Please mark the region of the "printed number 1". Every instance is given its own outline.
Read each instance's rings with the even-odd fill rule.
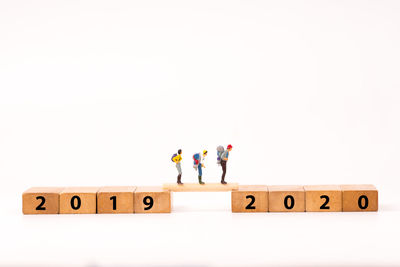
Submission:
[[[110,196],[110,200],[112,200],[113,204],[113,210],[116,210],[116,196],[112,196],[111,198]]]

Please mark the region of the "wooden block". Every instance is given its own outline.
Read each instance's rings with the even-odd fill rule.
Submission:
[[[343,193],[343,211],[378,211],[378,192],[374,185],[340,185]]]
[[[25,191],[22,196],[23,204],[22,208],[23,214],[59,214],[59,204],[60,192],[64,189],[59,187],[34,187]]]
[[[134,205],[136,213],[171,213],[171,192],[160,187],[155,187],[147,186],[145,187],[137,187],[134,194]]]
[[[305,192],[303,186],[289,185],[282,185],[280,186],[268,186],[269,194],[269,212],[305,212]]]
[[[137,187],[131,186],[109,186],[100,188],[97,194],[97,213],[134,213],[134,192]]]
[[[231,191],[239,188],[238,184],[236,183],[229,183],[225,184],[217,183],[207,183],[203,184],[193,183],[184,183],[183,185],[179,185],[176,183],[168,183],[163,185],[163,189],[169,190],[175,192],[216,192]]]
[[[245,185],[243,186],[239,186],[238,190],[233,190],[231,194],[231,202],[232,212],[268,212],[268,187],[261,185]]]
[[[311,185],[309,186],[304,186],[305,193],[306,199],[306,212],[312,211],[325,212],[335,212],[342,211],[342,193],[341,189],[339,185]]]
[[[60,214],[79,214],[96,213],[97,209],[97,192],[99,189],[99,187],[66,187],[60,194]]]

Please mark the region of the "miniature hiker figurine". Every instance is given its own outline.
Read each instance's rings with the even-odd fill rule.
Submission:
[[[177,182],[178,184],[182,185],[183,183],[181,181],[182,172],[181,165],[182,158],[181,153],[182,155],[182,151],[183,150],[179,149],[177,155],[176,153],[174,154],[173,155],[171,159],[175,164],[176,162],[176,167],[178,171]]]
[[[202,180],[202,168],[205,168],[204,162],[205,158],[207,155],[207,150],[204,150],[203,152],[203,156],[199,153],[194,154],[193,157],[194,162],[194,166],[193,166],[195,170],[198,170],[198,174],[199,184],[204,184],[204,182]]]
[[[229,153],[232,149],[232,145],[229,144],[226,150],[224,150],[223,146],[218,146],[217,149],[217,159],[219,164],[221,165],[222,169],[223,173],[222,171],[221,183],[223,184],[227,184],[225,181],[226,169]]]

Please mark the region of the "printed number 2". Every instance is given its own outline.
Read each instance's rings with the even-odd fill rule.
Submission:
[[[325,199],[325,202],[321,205],[320,209],[330,209],[329,205],[328,207],[327,205],[329,201],[329,196],[325,195],[321,195],[320,197],[321,199]]]
[[[37,200],[41,200],[41,202],[36,208],[36,210],[46,210],[45,206],[44,208],[43,206],[45,202],[45,198],[42,196],[37,196],[36,198]]]
[[[146,196],[145,198],[144,196],[143,202],[147,207],[144,208],[144,210],[149,210],[153,207],[154,201],[152,197],[150,196]]]
[[[246,206],[246,209],[254,209],[257,207],[253,206],[251,205],[253,205],[255,201],[255,197],[253,195],[249,195],[245,197],[247,198],[245,199],[251,199],[250,203]]]

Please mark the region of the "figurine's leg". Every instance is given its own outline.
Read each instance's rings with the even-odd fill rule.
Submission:
[[[199,164],[198,169],[199,177],[198,175],[199,183],[200,184],[204,184],[204,182],[202,180],[202,168],[201,164]]]
[[[178,171],[177,183],[180,184],[182,184],[181,180],[182,172],[181,167],[181,163],[177,163],[176,166],[176,167]]]
[[[226,170],[226,166],[227,162],[223,160],[221,160],[221,166],[223,171],[222,173],[221,182],[222,184],[226,184],[225,180]]]
[[[205,184],[202,180],[202,176],[199,176],[199,184]]]

